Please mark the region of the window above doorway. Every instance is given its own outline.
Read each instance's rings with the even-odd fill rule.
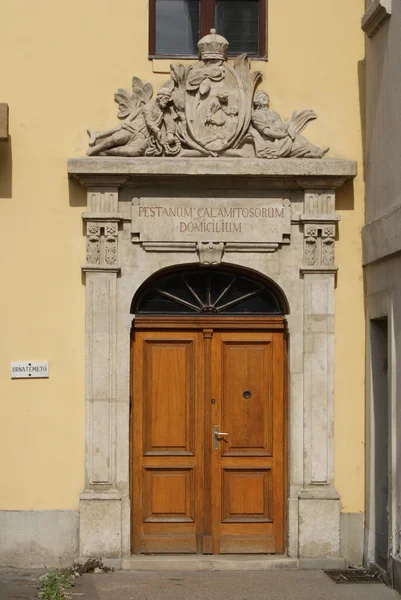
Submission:
[[[138,314],[159,315],[175,314],[180,315],[206,315],[283,315],[284,312],[279,298],[272,287],[266,281],[232,272],[212,267],[186,271],[160,276],[139,298],[139,302],[133,302],[132,311]]]
[[[200,38],[208,34],[211,28],[215,28],[217,33],[227,38],[230,44],[227,56],[237,56],[243,53],[255,58],[266,58],[266,37],[267,25],[266,6],[267,0],[149,0],[149,58],[193,58],[198,56],[197,43]]]

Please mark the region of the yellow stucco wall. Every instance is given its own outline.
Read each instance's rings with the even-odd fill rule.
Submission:
[[[2,264],[0,378],[0,509],[76,509],[83,484],[84,458],[84,289],[80,268],[84,255],[81,216],[85,199],[82,189],[67,178],[67,157],[84,155],[87,144],[86,127],[107,128],[117,122],[113,93],[120,87],[128,87],[134,74],[158,87],[168,78],[166,74],[152,72],[163,69],[163,63],[154,64],[147,59],[147,0],[71,0],[62,3],[51,0],[2,0],[0,101],[10,103],[10,143],[0,145],[0,220],[2,227]],[[308,136],[314,143],[331,145],[331,156],[356,159],[362,174],[361,112],[358,67],[364,53],[360,21],[364,0],[269,0],[269,62],[253,62],[253,68],[263,71],[264,87],[271,96],[273,108],[288,116],[294,108],[314,107],[320,118],[308,128]],[[343,511],[352,512],[363,510],[364,404],[364,327],[360,232],[363,218],[363,183],[361,177],[340,192],[338,206],[342,218],[336,258],[340,267],[337,292],[336,350],[335,449],[336,486],[342,497]],[[50,360],[50,380],[10,380],[10,360]]]

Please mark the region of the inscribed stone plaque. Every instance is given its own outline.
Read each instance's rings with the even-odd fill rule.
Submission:
[[[189,242],[198,241],[229,242],[282,243],[284,235],[290,235],[291,219],[290,200],[281,198],[236,198],[232,199],[212,198],[175,198],[167,197],[148,198],[133,198],[132,203],[132,232],[138,235],[137,242]]]
[[[8,104],[2,103],[0,103],[0,140],[4,141],[8,139]]]

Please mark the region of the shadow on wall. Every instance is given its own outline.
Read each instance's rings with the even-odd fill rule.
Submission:
[[[11,136],[9,136],[7,141],[3,142],[0,142],[0,198],[12,198],[12,149]]]
[[[87,192],[86,188],[82,185],[77,180],[73,178],[68,178],[69,194],[69,203],[70,207],[80,207],[86,209],[87,203]],[[84,287],[86,282],[85,277],[85,273],[81,271],[81,285]],[[86,222],[82,221],[82,235],[85,239],[86,233],[86,228],[85,223]]]
[[[366,60],[362,60],[358,62],[358,75],[359,95],[360,117],[361,122],[362,142],[362,154],[364,163],[363,176],[364,181],[365,179],[365,168],[366,134]]]
[[[336,190],[336,205],[335,203],[336,212],[354,210],[355,205],[354,186],[354,180],[349,180],[340,188]],[[335,238],[337,243],[341,237],[341,220],[338,228],[337,226],[336,236]],[[335,287],[337,288],[339,284],[339,279],[341,276],[341,268],[336,276],[336,280]]]
[[[68,182],[69,188],[69,205],[72,207],[82,207],[86,208],[87,204],[87,193],[86,188],[82,185],[77,180],[73,178],[69,178]]]
[[[336,211],[354,210],[355,206],[354,193],[354,180],[350,180],[345,182],[343,186],[336,191],[336,200],[335,207]]]

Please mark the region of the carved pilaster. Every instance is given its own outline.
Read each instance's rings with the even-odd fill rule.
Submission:
[[[104,555],[118,558],[121,554],[121,494],[117,489],[116,461],[117,395],[116,373],[117,369],[117,276],[120,270],[118,263],[118,229],[122,216],[118,211],[118,186],[106,186],[100,187],[88,187],[88,211],[82,215],[86,226],[86,264],[82,267],[86,277],[86,411],[87,431],[86,436],[85,487],[80,499],[80,557],[92,556],[100,546]],[[98,539],[94,537],[93,531],[97,531]]]
[[[301,524],[299,531],[299,554],[301,558],[329,557],[339,557],[339,531],[340,503],[338,494],[334,489],[333,446],[334,398],[334,290],[336,269],[335,264],[335,237],[338,218],[335,212],[335,193],[329,190],[305,190],[304,213],[300,218],[304,233],[304,253],[302,271],[304,282],[304,479],[303,491],[299,494]],[[324,529],[314,526],[319,520],[325,523]]]

